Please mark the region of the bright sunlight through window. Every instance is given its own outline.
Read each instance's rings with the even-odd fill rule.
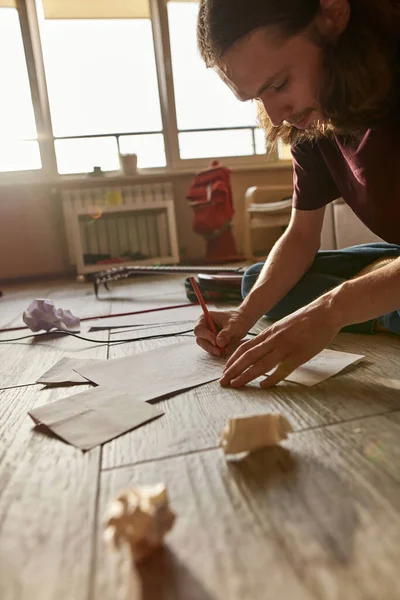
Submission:
[[[166,166],[165,155],[151,24],[150,19],[47,20],[43,19],[41,23],[45,64],[58,167],[60,173],[92,172],[94,166],[100,166],[103,171],[119,169],[117,138],[108,134],[132,134],[127,138],[120,137],[121,153],[138,153],[138,168]],[[95,134],[103,137],[91,138]]]
[[[0,172],[42,169],[34,114],[24,53],[21,32],[17,10],[13,8],[0,8],[0,78],[2,86],[0,98]]]
[[[206,68],[198,52],[196,37],[196,23],[199,5],[195,2],[168,2],[168,13],[171,47],[174,86],[181,158],[195,158],[217,156],[230,156],[251,155],[255,153],[265,153],[264,133],[258,129],[255,137],[256,117],[256,106],[250,102],[243,103],[237,100],[234,95],[212,70]],[[220,131],[194,132],[184,132],[193,129],[220,129]]]

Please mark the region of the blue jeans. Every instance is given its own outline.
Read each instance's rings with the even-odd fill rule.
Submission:
[[[351,278],[379,258],[400,257],[400,245],[378,242],[332,251],[319,251],[313,263],[307,272],[284,298],[269,311],[265,316],[274,320],[278,320],[306,305],[329,290]],[[343,331],[348,331],[360,333],[374,333],[376,321],[391,332],[400,335],[400,309],[373,320],[345,327]],[[242,297],[246,297],[256,281],[264,263],[258,263],[253,265],[246,271],[242,281]]]

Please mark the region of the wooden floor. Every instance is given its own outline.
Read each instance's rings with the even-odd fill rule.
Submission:
[[[222,389],[218,381],[161,402],[166,416],[87,453],[35,431],[27,410],[72,394],[78,388],[58,387],[45,389],[34,381],[63,356],[111,359],[176,342],[180,337],[112,345],[99,341],[132,338],[132,332],[91,333],[97,344],[70,338],[52,338],[34,343],[29,339],[0,346],[0,600],[139,600],[397,600],[400,596],[398,569],[400,540],[400,338],[383,335],[373,337],[341,334],[331,348],[366,354],[366,361],[312,389],[286,382],[267,392],[254,386],[241,390]],[[136,571],[127,555],[108,553],[102,543],[104,508],[119,490],[136,483],[166,482],[178,518],[164,549]],[[20,325],[20,315],[34,297],[48,297],[81,317],[129,311],[144,298],[184,292],[180,279],[143,279],[118,285],[100,301],[95,299],[89,285],[60,282],[5,287],[0,303],[0,327]],[[279,410],[292,422],[295,433],[279,448],[260,451],[242,460],[227,461],[218,446],[218,434],[229,417]],[[25,333],[0,334],[0,341]]]

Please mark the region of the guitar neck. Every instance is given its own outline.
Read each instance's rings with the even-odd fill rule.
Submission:
[[[231,267],[199,265],[194,266],[154,266],[136,265],[134,266],[116,267],[93,274],[92,279],[96,297],[98,297],[99,285],[104,284],[107,290],[109,283],[143,274],[147,275],[151,274],[155,275],[159,274],[182,273],[222,274],[226,274],[230,273],[243,274],[245,269],[242,267]]]
[[[94,275],[95,280],[104,280],[108,278],[113,278],[117,276],[126,276],[140,274],[151,274],[174,273],[193,273],[197,272],[213,274],[218,273],[240,273],[243,269],[239,267],[208,266],[204,265],[191,266],[187,265],[183,266],[146,266],[137,265],[139,266],[119,267],[112,268],[95,274]]]

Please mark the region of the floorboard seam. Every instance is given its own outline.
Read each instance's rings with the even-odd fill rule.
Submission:
[[[95,596],[95,578],[97,559],[97,535],[99,511],[101,477],[102,469],[101,470],[103,448],[101,445],[100,449],[98,463],[98,470],[96,482],[95,507],[94,508],[94,518],[92,534],[92,551],[90,565],[88,589],[88,600],[94,600]]]
[[[101,468],[101,472],[106,472],[129,467],[134,467],[152,462],[156,462],[187,456],[219,449],[220,445],[214,445],[199,449],[163,456],[156,457],[109,467]],[[291,436],[298,434],[306,433],[310,431],[316,431],[335,426],[376,417],[383,416],[397,412],[400,412],[400,408],[398,409],[389,409],[386,411],[369,415],[354,417],[349,419],[318,425],[296,430],[294,430]]]

